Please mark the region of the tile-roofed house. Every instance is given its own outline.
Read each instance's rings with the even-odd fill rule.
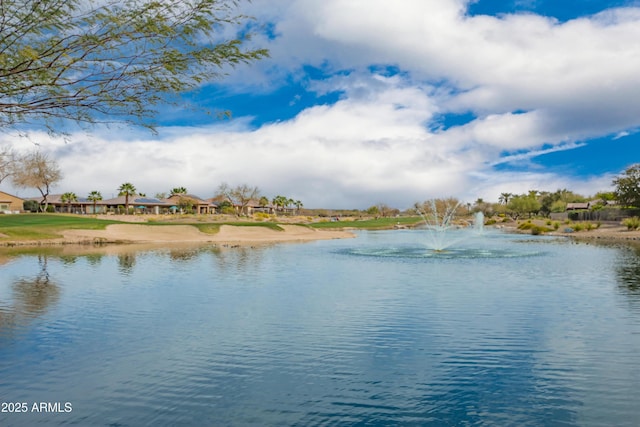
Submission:
[[[137,195],[133,195],[128,198],[129,208],[132,209],[136,213],[151,213],[158,214],[168,209],[172,206],[165,201],[155,198]],[[106,206],[108,211],[124,211],[126,203],[126,196],[118,196],[118,197],[98,202],[100,204]]]
[[[572,210],[585,210],[589,209],[589,203],[585,202],[584,203],[580,202],[581,203],[567,203],[566,209],[567,211]]]
[[[205,200],[197,196],[190,194],[175,194],[162,201],[164,201],[171,205],[171,209],[175,207],[173,210],[183,209],[188,205],[191,205],[193,212],[200,214],[212,214],[216,212],[217,204],[212,201],[211,199]]]
[[[53,211],[59,213],[74,213],[78,214],[93,213],[93,202],[84,197],[77,196],[77,200],[70,203],[61,201],[63,194],[49,194],[47,197],[47,205],[50,206]],[[37,197],[31,197],[24,200],[32,200],[41,203],[42,201],[42,196]],[[100,214],[101,209],[97,206],[96,211]]]

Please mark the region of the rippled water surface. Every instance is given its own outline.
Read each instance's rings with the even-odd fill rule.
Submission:
[[[478,236],[439,254],[422,246],[420,231],[363,232],[357,239],[251,248],[182,248],[135,251],[122,248],[79,254],[56,248],[28,254],[0,251],[0,393],[2,426],[61,425],[139,426],[143,425],[194,426],[294,425],[547,426],[640,426],[640,256],[634,248],[596,246],[546,238],[499,235]],[[10,413],[8,402],[27,403],[27,413]],[[35,412],[32,407],[42,401],[56,412]]]

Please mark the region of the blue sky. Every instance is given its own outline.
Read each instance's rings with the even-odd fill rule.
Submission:
[[[270,198],[280,194],[300,200],[310,208],[364,208],[381,202],[403,209],[422,199],[453,196],[471,202],[479,198],[495,202],[501,192],[522,193],[532,189],[554,191],[563,187],[587,195],[611,189],[611,180],[632,163],[639,162],[640,96],[640,2],[621,0],[397,0],[256,0],[242,4],[243,11],[257,19],[252,43],[269,49],[272,57],[254,65],[235,69],[223,80],[205,85],[197,92],[184,97],[195,105],[213,110],[231,110],[232,119],[220,120],[191,109],[164,108],[158,116],[159,134],[123,127],[98,128],[61,139],[39,134],[30,135],[54,155],[66,173],[56,192],[75,191],[79,196],[96,189],[108,198],[122,182],[129,181],[149,196],[181,185],[203,198],[214,196],[219,183],[256,185]]]

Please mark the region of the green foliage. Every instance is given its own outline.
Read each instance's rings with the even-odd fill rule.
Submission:
[[[525,195],[516,196],[512,197],[507,206],[513,217],[515,219],[525,214],[529,214],[530,216],[537,213],[540,209],[541,205],[533,194],[529,194]]]
[[[273,216],[267,213],[261,212],[257,212],[253,214],[253,217],[257,220],[261,220],[261,221],[265,220],[269,220],[272,219]]]
[[[520,230],[531,230],[533,235],[535,229],[535,234],[539,234],[544,232],[548,232],[552,231],[552,229],[547,227],[540,226],[528,221],[519,225],[517,228]]]
[[[423,222],[422,218],[418,216],[406,216],[408,217],[388,218],[382,218],[352,221],[341,221],[333,222],[327,221],[310,224],[311,227],[316,228],[342,228],[346,227],[350,228],[371,229],[390,229],[397,225],[412,226]]]
[[[179,195],[186,195],[187,193],[187,189],[184,187],[177,187],[170,190],[170,196]]]
[[[372,216],[376,216],[380,214],[380,212],[378,206],[374,206],[376,205],[369,207],[366,211],[367,214]]]
[[[567,202],[566,202],[562,200],[559,200],[552,202],[550,206],[550,212],[557,213],[565,212],[566,210]]]
[[[223,77],[230,67],[251,63],[268,55],[266,50],[245,47],[250,38],[246,33],[250,19],[236,12],[238,2],[233,0],[100,1],[96,0],[4,0],[0,9],[0,76],[1,82],[0,127],[26,123],[41,122],[51,131],[57,131],[56,122],[67,120],[81,123],[110,122],[115,118],[154,129],[155,105],[166,102],[180,103],[179,94],[198,88],[202,84]],[[221,35],[226,33],[232,35],[225,40]]]
[[[640,226],[640,217],[634,216],[635,217],[625,218],[622,222],[622,224],[627,227],[628,230],[637,230]]]
[[[617,177],[613,180],[613,184],[615,187],[615,196],[621,206],[634,207],[640,207],[640,164],[634,164],[625,170],[625,171],[622,175]]]
[[[103,229],[110,224],[121,223],[117,221],[100,220],[87,216],[48,215],[38,214],[21,214],[19,215],[4,215],[0,221],[0,227],[3,233],[9,237],[0,239],[1,240],[11,240],[15,239],[26,240],[56,238],[61,237],[61,232],[65,230],[74,229]]]
[[[23,203],[23,209],[30,212],[34,213],[38,212],[39,208],[39,204],[37,201],[33,200],[28,200]]]
[[[235,215],[236,213],[235,209],[229,204],[219,207],[219,212],[222,214],[231,215]]]

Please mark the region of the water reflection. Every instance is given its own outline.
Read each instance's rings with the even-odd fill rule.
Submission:
[[[28,321],[44,314],[54,305],[59,301],[61,292],[60,288],[52,279],[48,271],[48,263],[49,257],[46,255],[38,255],[37,259],[38,265],[38,271],[35,276],[22,277],[16,280],[12,286],[12,303],[3,307],[0,306],[0,332],[4,329],[11,329]]]
[[[59,286],[54,283],[51,278],[47,269],[48,256],[38,256],[38,262],[40,270],[34,277],[26,277],[18,279],[13,285],[13,291],[16,311],[21,314],[28,317],[34,317],[43,314],[52,305],[58,301],[60,294]]]
[[[117,258],[119,270],[122,274],[126,275],[130,275],[136,263],[136,255],[132,252],[127,252],[123,253],[117,254]]]
[[[636,245],[630,245],[619,249],[619,256],[616,257],[615,271],[618,282],[618,288],[621,293],[626,296],[635,309],[640,310],[640,246]]]

